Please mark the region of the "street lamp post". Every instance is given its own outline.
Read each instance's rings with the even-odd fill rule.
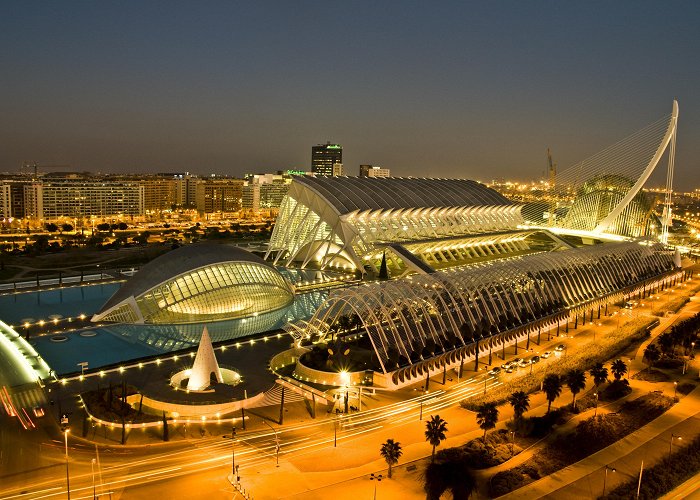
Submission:
[[[234,425],[232,428],[232,434],[231,438],[232,442],[232,475],[235,479],[236,474],[235,457],[235,448],[236,432],[236,428]]]
[[[276,449],[276,466],[279,467],[279,459],[280,443],[278,433],[266,420],[262,420],[262,422],[268,426],[273,431],[275,435]]]
[[[609,466],[610,465],[605,465],[605,471],[603,487],[603,491],[602,496],[604,497],[605,495],[607,479],[608,471],[616,472],[616,469]]]
[[[375,480],[378,482],[374,484],[374,500],[376,500],[377,496],[377,483],[381,482],[382,478],[383,478],[382,474],[375,475],[374,473],[371,473],[370,478],[371,481]]]
[[[514,431],[510,431],[511,438],[511,442],[510,446],[511,456],[513,455],[513,451],[515,438],[515,433]]]
[[[597,392],[595,393],[594,394],[595,400],[595,404],[594,417],[598,416],[597,415],[598,402],[599,396]]]
[[[672,433],[671,436],[669,450],[669,459],[670,459],[672,451],[673,442],[674,438],[680,440],[682,440],[682,438],[680,435],[676,435]]]
[[[62,432],[64,433],[65,451],[66,475],[67,492],[67,496],[68,500],[70,500],[70,488],[69,467],[68,444],[68,440],[67,438],[69,431],[68,427]]]
[[[677,393],[678,381],[674,381],[674,400],[675,400]]]
[[[96,459],[93,458],[91,461],[92,482],[93,494],[93,500],[97,499],[96,494],[95,477],[94,466],[95,468]]]

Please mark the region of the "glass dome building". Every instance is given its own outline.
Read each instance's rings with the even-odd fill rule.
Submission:
[[[242,249],[222,244],[197,244],[188,245],[172,251],[148,263],[119,289],[92,318],[93,322],[104,321],[126,323],[172,324],[214,321],[249,317],[283,308],[292,303],[294,298],[294,289],[274,267],[259,257]]]

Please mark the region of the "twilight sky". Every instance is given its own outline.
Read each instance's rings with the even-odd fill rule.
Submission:
[[[37,2],[15,0],[0,6],[0,171],[16,171],[24,159],[46,164],[72,164],[76,169],[109,172],[184,171],[237,175],[291,168],[309,169],[311,145],[329,140],[343,144],[346,172],[355,176],[360,162],[390,167],[393,174],[472,178],[487,181],[497,178],[537,179],[544,174],[547,146],[563,169],[670,113],[674,96],[680,103],[676,189],[700,188],[700,1],[563,2],[559,1],[421,2],[398,1],[160,2]]]

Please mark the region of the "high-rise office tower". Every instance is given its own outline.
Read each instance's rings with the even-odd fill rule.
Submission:
[[[333,176],[335,172],[333,168],[334,164],[342,164],[342,145],[328,143],[321,145],[312,146],[312,152],[311,169],[314,174],[318,175]]]

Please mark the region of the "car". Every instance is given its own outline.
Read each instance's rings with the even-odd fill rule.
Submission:
[[[38,418],[45,416],[45,412],[43,408],[40,406],[35,406],[33,409],[34,416]]]
[[[566,346],[563,344],[559,344],[555,349],[555,351],[560,352],[566,349]]]
[[[511,368],[513,364],[511,361],[507,361],[509,362],[504,363],[501,365],[501,369],[506,370],[509,368]]]
[[[507,368],[506,368],[505,372],[508,373],[513,373],[514,369],[514,365],[513,367],[512,365]]]
[[[531,363],[534,364],[540,362],[540,356],[533,356],[530,360]]]
[[[523,359],[519,361],[518,366],[521,367],[525,367],[529,366],[531,362],[530,360]]]
[[[493,367],[492,369],[487,372],[490,375],[497,375],[501,372],[501,368],[497,367]]]
[[[524,359],[520,358],[514,358],[511,362],[512,365],[517,365]]]
[[[540,357],[546,359],[551,356],[551,351],[544,351]]]

